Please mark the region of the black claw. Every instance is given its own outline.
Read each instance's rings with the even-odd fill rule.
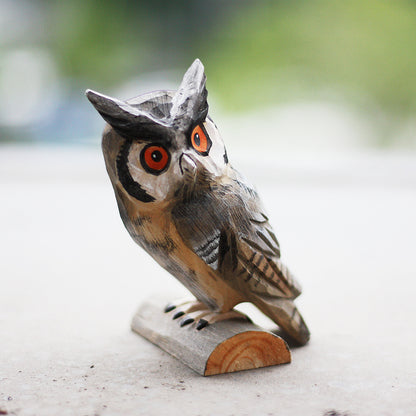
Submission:
[[[172,318],[174,320],[184,315],[186,313],[182,311],[179,311],[175,313]]]
[[[166,305],[166,306],[164,310],[165,313],[171,312],[171,311],[177,307],[175,306],[177,305],[170,304]]]
[[[180,322],[180,326],[183,327],[190,324],[194,322],[194,319],[189,317],[184,319]]]
[[[209,325],[208,321],[204,319],[200,319],[196,327],[197,330],[200,330],[204,328]]]

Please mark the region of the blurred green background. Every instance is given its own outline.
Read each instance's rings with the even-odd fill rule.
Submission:
[[[282,121],[288,131],[307,120],[302,136],[315,127],[341,120],[340,130],[349,123],[359,126],[348,133],[354,145],[412,149],[416,148],[416,2],[412,0],[380,1],[352,0],[348,1],[312,0],[273,1],[269,0],[181,0],[177,1],[85,0],[60,1],[44,0],[0,0],[0,141],[4,143],[19,142],[87,143],[99,139],[102,122],[84,97],[84,89],[91,88],[126,99],[151,89],[176,88],[184,72],[196,57],[200,57],[206,68],[211,108],[225,119],[252,119],[253,123],[261,124],[262,117]],[[326,133],[336,142],[337,128]],[[321,129],[317,129],[311,137],[319,136]]]

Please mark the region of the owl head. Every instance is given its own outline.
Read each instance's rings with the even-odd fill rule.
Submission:
[[[228,159],[223,141],[216,126],[208,115],[206,80],[202,63],[197,58],[186,72],[177,92],[164,90],[148,93],[126,101],[115,99],[90,90],[86,90],[87,97],[108,124],[104,130],[102,146],[108,173],[115,188],[121,187],[128,195],[139,203],[149,207],[155,204],[168,202],[180,198],[189,198],[199,192],[204,192],[212,181],[223,175],[228,166]]]

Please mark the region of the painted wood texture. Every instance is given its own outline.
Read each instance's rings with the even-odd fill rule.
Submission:
[[[285,340],[243,319],[231,319],[212,324],[198,331],[195,323],[181,328],[179,322],[172,319],[174,312],[164,313],[165,302],[147,301],[140,306],[132,321],[132,330],[141,335],[178,359],[198,373],[205,376],[246,370],[291,362],[291,355]]]
[[[135,242],[188,289],[195,298],[214,311],[228,312],[241,302],[251,302],[301,345],[307,344],[310,336],[308,328],[294,302],[301,292],[301,286],[280,258],[280,246],[257,193],[250,183],[229,163],[225,144],[217,127],[208,114],[206,78],[202,64],[197,58],[186,72],[177,92],[162,90],[144,94],[127,101],[123,101],[90,90],[86,92],[87,97],[108,124],[103,134],[102,148],[108,174],[112,183],[123,223]]]

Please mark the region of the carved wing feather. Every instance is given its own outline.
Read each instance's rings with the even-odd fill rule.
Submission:
[[[218,251],[220,241],[220,237],[221,233],[217,228],[210,237],[210,238],[205,241],[198,247],[194,247],[194,252],[206,262],[209,265],[216,271],[218,267],[219,249]]]
[[[273,297],[293,299],[301,293],[301,288],[287,268],[280,260],[280,248],[277,240],[266,216],[256,192],[245,184],[237,180],[224,193],[224,189],[209,191],[195,202],[186,204],[173,212],[178,231],[183,237],[188,246],[225,281],[238,290],[247,294],[255,294],[262,297]],[[198,219],[192,214],[198,211]]]

